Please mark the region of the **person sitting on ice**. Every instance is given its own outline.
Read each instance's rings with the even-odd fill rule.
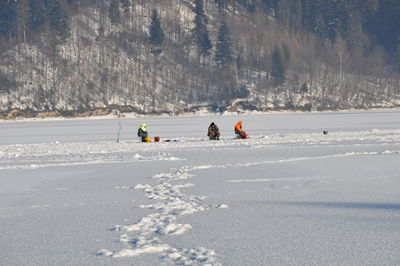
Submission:
[[[144,123],[143,123],[138,130],[138,133],[137,134],[140,139],[141,137],[141,141],[144,142],[150,142],[148,141],[149,137],[148,139],[147,125]]]
[[[210,140],[219,140],[220,134],[218,126],[213,122],[212,122],[208,128],[208,134],[207,134]]]
[[[243,122],[241,121],[240,121],[236,123],[234,130],[236,135],[238,139],[244,139],[248,138],[247,135],[243,130],[242,126]]]

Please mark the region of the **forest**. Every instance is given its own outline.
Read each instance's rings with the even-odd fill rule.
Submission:
[[[400,106],[400,1],[394,0],[157,0],[0,0],[0,118],[12,118],[19,116],[59,116],[107,114],[111,112],[134,112],[140,114],[179,114],[204,109],[215,112],[256,110],[260,111],[283,110],[301,110],[306,111],[381,108],[395,108]]]

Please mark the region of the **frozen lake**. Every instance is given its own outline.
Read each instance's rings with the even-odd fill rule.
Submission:
[[[376,111],[374,112],[306,113],[198,116],[44,121],[0,122],[0,265],[158,265],[163,264],[266,265],[400,265],[400,111]],[[137,129],[143,122],[147,123],[150,135],[177,142],[139,143],[136,136]],[[214,121],[221,129],[221,141],[206,140],[207,126]],[[244,128],[251,138],[247,140],[234,139],[233,127],[238,120],[244,121]],[[120,124],[120,143],[116,142]]]

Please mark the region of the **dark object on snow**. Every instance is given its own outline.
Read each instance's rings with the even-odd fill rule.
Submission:
[[[248,139],[249,138],[246,132],[243,131],[239,134],[237,134],[237,138],[240,139]]]
[[[327,135],[328,133],[328,131],[326,130],[322,132],[324,133],[322,134]]]
[[[122,126],[121,128],[121,124],[119,120],[119,128],[117,138],[117,143],[119,143],[120,137],[120,133]]]
[[[218,127],[213,121],[208,128],[208,131],[207,136],[208,136],[210,140],[219,140],[220,134],[220,132]]]
[[[160,137],[159,136],[155,136],[157,137],[154,137],[154,142],[159,142],[160,141]]]
[[[179,140],[171,139],[173,140],[169,139],[165,139],[167,140],[164,140],[164,142],[179,142]]]

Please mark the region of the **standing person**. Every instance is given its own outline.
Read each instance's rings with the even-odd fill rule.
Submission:
[[[240,121],[236,123],[234,130],[236,135],[238,139],[247,139],[248,137],[248,135],[244,132],[242,126],[243,122],[241,121]]]
[[[137,132],[138,137],[140,137],[142,142],[149,142],[148,134],[147,129],[147,125],[144,123],[143,123],[138,130],[138,134]]]
[[[208,128],[208,134],[207,134],[210,140],[219,140],[220,134],[218,126],[213,122],[212,122]]]

